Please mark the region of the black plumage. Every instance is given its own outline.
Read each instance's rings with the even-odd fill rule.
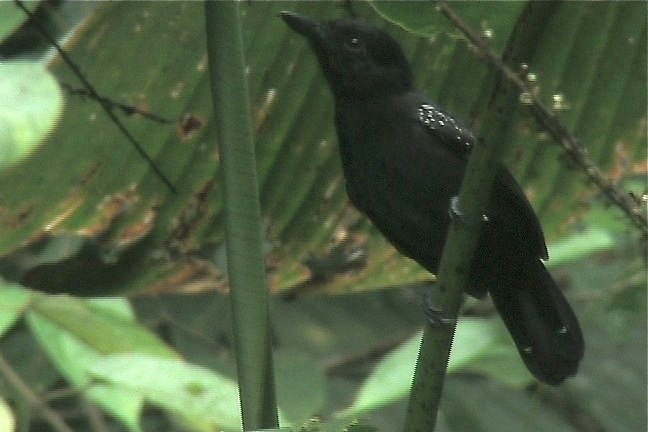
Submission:
[[[307,38],[329,83],[335,99],[335,122],[348,194],[352,202],[402,254],[412,258],[431,272],[437,272],[450,220],[449,203],[458,194],[471,146],[477,141],[472,133],[420,92],[414,89],[411,68],[398,43],[385,31],[356,20],[317,21],[285,11],[281,16],[291,28]],[[548,258],[544,237],[539,221],[519,185],[504,166],[499,166],[486,213],[487,221],[482,228],[472,265],[467,293],[480,298],[489,293],[529,370],[541,381],[554,385],[575,374],[584,352],[584,343],[578,322],[569,304],[541,261]]]

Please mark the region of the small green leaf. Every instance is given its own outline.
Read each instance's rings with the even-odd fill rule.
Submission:
[[[129,392],[117,386],[98,384],[94,384],[87,389],[85,394],[88,398],[100,404],[106,412],[110,413],[119,419],[133,432],[141,432],[140,419],[144,403],[143,399],[140,395]]]
[[[62,337],[71,338],[76,342],[82,342],[87,345],[88,349],[99,355],[123,352],[137,352],[169,357],[176,357],[175,352],[166,346],[158,337],[136,322],[133,318],[132,313],[124,310],[123,299],[107,299],[88,301],[66,296],[47,296],[43,295],[34,300],[31,317],[46,321],[56,328]],[[51,346],[51,340],[44,339],[43,343]]]
[[[53,76],[41,63],[25,61],[0,61],[0,170],[5,168],[30,154],[53,129],[62,112],[64,103],[62,93],[56,80]]]
[[[618,246],[617,238],[608,230],[593,227],[584,232],[566,237],[555,243],[550,246],[550,258],[547,262],[547,265],[553,267],[583,258],[601,251],[612,249]]]
[[[240,429],[240,416],[238,392],[235,382],[208,369],[186,363],[181,360],[164,358],[135,354],[120,354],[105,357],[97,361],[90,370],[94,377],[113,384],[125,391],[140,395],[149,402],[179,415],[196,425],[202,425],[201,429],[211,425],[229,429]]]
[[[21,317],[31,298],[31,293],[19,285],[10,283],[4,283],[0,282],[0,336],[2,335],[13,326],[16,321]]]
[[[421,338],[421,332],[417,334],[388,354],[380,361],[371,374],[364,382],[355,400],[351,406],[337,414],[336,417],[352,417],[388,405],[404,398],[409,394],[411,384],[414,373],[415,365]]]
[[[135,321],[128,302],[122,298],[90,300],[83,300],[65,296],[52,296],[40,295],[33,301],[31,310],[27,315],[27,321],[36,337],[50,358],[64,377],[77,387],[84,387],[89,398],[121,420],[134,432],[140,431],[139,419],[143,405],[142,396],[112,385],[101,384],[94,385],[88,371],[105,355],[120,352],[137,352],[175,358],[176,354],[154,335]]]
[[[142,397],[115,387],[106,385],[91,385],[91,378],[87,371],[102,357],[92,346],[81,341],[73,332],[69,332],[57,326],[56,323],[36,313],[29,313],[28,322],[35,335],[50,358],[64,377],[77,387],[86,388],[86,395],[129,426],[131,431],[139,431],[139,419],[143,405]],[[83,327],[84,322],[80,321],[76,327]]]
[[[469,370],[483,373],[513,387],[520,387],[529,383],[532,379],[518,354],[513,341],[500,321],[493,319],[474,319],[464,318],[459,321],[449,360],[448,371],[455,372],[462,370]]]
[[[512,340],[507,336],[503,325],[494,320],[463,318],[458,323],[448,366],[448,373],[469,370],[483,372],[505,383],[516,387],[528,383],[531,379],[516,351]],[[406,398],[409,394],[422,334],[418,333],[384,357],[363,384],[353,404],[335,416],[339,418],[356,416],[382,407]]]
[[[282,425],[293,425],[303,423],[313,416],[320,413],[324,409],[326,398],[326,379],[316,364],[315,360],[304,352],[293,349],[283,349],[275,351],[275,371],[278,403],[282,408]]]
[[[483,37],[487,38],[495,43],[494,49],[502,49],[516,20],[525,6],[525,2],[493,2],[485,7],[478,7],[475,3],[455,2],[452,7],[464,20],[476,29],[481,28]],[[421,36],[432,36],[448,29],[447,18],[437,12],[437,5],[433,2],[385,2],[371,1],[370,4],[381,17],[405,29],[410,33]]]
[[[4,400],[4,399],[0,398],[0,430],[8,432],[13,432],[15,429],[15,419],[10,408]]]

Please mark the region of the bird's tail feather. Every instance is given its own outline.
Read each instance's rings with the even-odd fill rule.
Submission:
[[[556,283],[540,261],[533,261],[517,267],[516,272],[504,275],[499,274],[497,279],[499,283],[490,289],[490,294],[498,311],[510,333],[527,367],[538,380],[555,386],[566,378],[575,374],[584,352],[584,342],[577,318]]]

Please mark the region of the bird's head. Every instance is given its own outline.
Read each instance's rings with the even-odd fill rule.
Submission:
[[[281,17],[293,30],[307,38],[316,55],[335,96],[340,97],[363,98],[379,95],[404,92],[411,89],[413,80],[410,66],[399,45],[389,34],[382,30],[356,20],[346,20],[320,21],[304,17],[291,12],[282,12]]]

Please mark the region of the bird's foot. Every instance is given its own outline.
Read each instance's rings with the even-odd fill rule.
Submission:
[[[443,310],[436,306],[433,297],[433,291],[429,291],[425,294],[424,303],[424,313],[428,321],[432,326],[437,327],[454,326],[456,323],[456,319],[452,318],[448,318],[443,316]]]
[[[489,218],[484,214],[478,219],[471,219],[466,216],[461,209],[459,200],[459,196],[453,196],[450,201],[450,206],[449,211],[451,219],[460,221],[463,225],[472,226],[479,224],[481,222],[488,222]]]

